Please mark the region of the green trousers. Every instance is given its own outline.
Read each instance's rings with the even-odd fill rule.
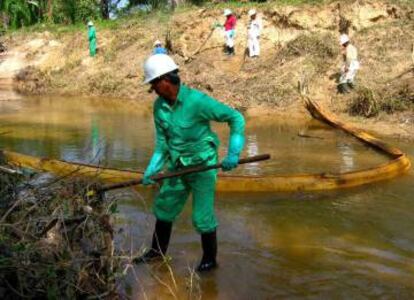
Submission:
[[[89,52],[91,57],[94,57],[96,54],[96,39],[92,39],[89,43]]]
[[[218,225],[214,210],[214,202],[217,177],[217,169],[191,174],[180,177],[163,180],[160,192],[154,201],[153,210],[157,219],[164,221],[173,222],[183,209],[188,197],[192,192],[192,217],[193,225],[199,233],[208,233],[214,231]],[[217,157],[208,161],[205,165],[217,164]],[[174,168],[170,171],[178,170]]]

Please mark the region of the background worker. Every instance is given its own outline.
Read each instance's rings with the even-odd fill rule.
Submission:
[[[154,54],[168,54],[167,50],[162,46],[162,42],[160,40],[156,40],[154,43],[153,55]]]
[[[350,43],[349,35],[343,33],[340,37],[340,43],[342,47],[342,52],[344,63],[341,69],[341,73],[338,86],[338,93],[347,93],[351,91],[349,90],[354,88],[354,79],[359,68],[360,68],[360,64],[358,60],[358,56],[356,47]]]
[[[234,45],[235,32],[236,22],[237,22],[236,17],[229,8],[224,10],[224,15],[226,18],[226,20],[224,24],[225,36],[225,53],[228,55],[233,55],[235,54]]]
[[[211,130],[210,121],[227,122],[230,128],[230,134],[227,155],[222,162],[222,170],[227,171],[237,167],[240,154],[244,144],[244,134],[245,122],[243,116],[237,111],[199,91],[182,84],[178,75],[178,67],[169,55],[157,54],[148,58],[144,65],[145,83],[149,83],[159,97],[155,101],[153,110],[156,136],[154,152],[143,178],[143,184],[147,185],[153,183],[150,177],[158,173],[166,165],[170,171],[176,171],[182,168],[195,165],[199,166],[217,164],[219,140],[216,134]],[[214,203],[217,169],[187,175],[177,178],[163,180],[160,192],[154,201],[153,210],[156,220],[151,249],[133,261],[137,263],[150,261],[162,257],[167,251],[173,223],[182,210],[188,197],[192,193],[193,202],[192,219],[194,227],[201,236],[203,255],[197,270],[201,272],[210,270],[216,267],[217,242],[216,229],[218,224],[214,210]]]
[[[97,46],[96,35],[96,30],[92,21],[89,21],[87,24],[88,28],[88,32],[89,50],[90,56],[93,57],[96,55]]]
[[[250,9],[248,13],[250,20],[248,26],[248,43],[249,57],[258,57],[260,54],[260,48],[259,39],[262,28],[262,24],[260,19],[258,18],[257,17],[257,13],[255,9]]]

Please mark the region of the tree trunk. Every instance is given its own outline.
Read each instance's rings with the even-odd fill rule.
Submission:
[[[47,5],[47,14],[48,22],[52,22],[53,14],[53,0],[48,0]]]
[[[169,0],[168,3],[171,8],[173,11],[181,4],[185,3],[185,0]]]
[[[7,13],[1,12],[0,15],[2,26],[6,31],[8,29],[9,21],[9,17],[5,14]]]
[[[109,19],[109,8],[110,0],[101,0],[101,10],[102,18],[105,19]]]

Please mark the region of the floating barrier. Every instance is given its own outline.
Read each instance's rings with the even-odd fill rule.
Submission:
[[[306,107],[313,117],[331,126],[342,130],[358,139],[367,145],[374,148],[390,157],[390,161],[373,167],[349,172],[334,173],[278,175],[261,175],[251,176],[219,174],[217,185],[217,192],[289,192],[329,190],[354,187],[390,179],[401,175],[408,171],[411,165],[410,161],[406,155],[399,149],[388,145],[382,141],[361,130],[339,121],[334,115],[326,111],[312,100],[306,99]],[[82,176],[96,178],[109,182],[118,182],[141,178],[144,173],[137,171],[102,167],[93,165],[75,163],[54,159],[35,157],[14,152],[4,150],[0,152],[9,164],[19,167],[31,168],[37,170],[51,172],[63,176]]]

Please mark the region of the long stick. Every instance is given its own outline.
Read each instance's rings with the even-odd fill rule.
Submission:
[[[209,166],[204,166],[190,167],[179,171],[160,174],[155,175],[150,178],[154,181],[160,181],[164,179],[170,178],[177,177],[193,173],[205,171],[213,169],[217,169],[222,167],[222,163],[220,163]],[[100,188],[97,192],[101,193],[106,191],[137,185],[142,184],[142,179],[137,180],[132,180],[114,184],[107,185]],[[270,155],[268,154],[261,155],[245,158],[239,160],[239,164],[243,164],[266,160],[270,159]]]
[[[211,37],[213,34],[215,30],[215,26],[214,29],[213,27],[207,37],[200,45],[185,61],[187,62],[191,61],[194,57],[195,56],[201,51],[203,47]]]
[[[243,55],[242,61],[239,68],[239,72],[241,71],[246,61],[246,59],[248,55],[248,37],[246,37],[245,41],[245,45]]]

